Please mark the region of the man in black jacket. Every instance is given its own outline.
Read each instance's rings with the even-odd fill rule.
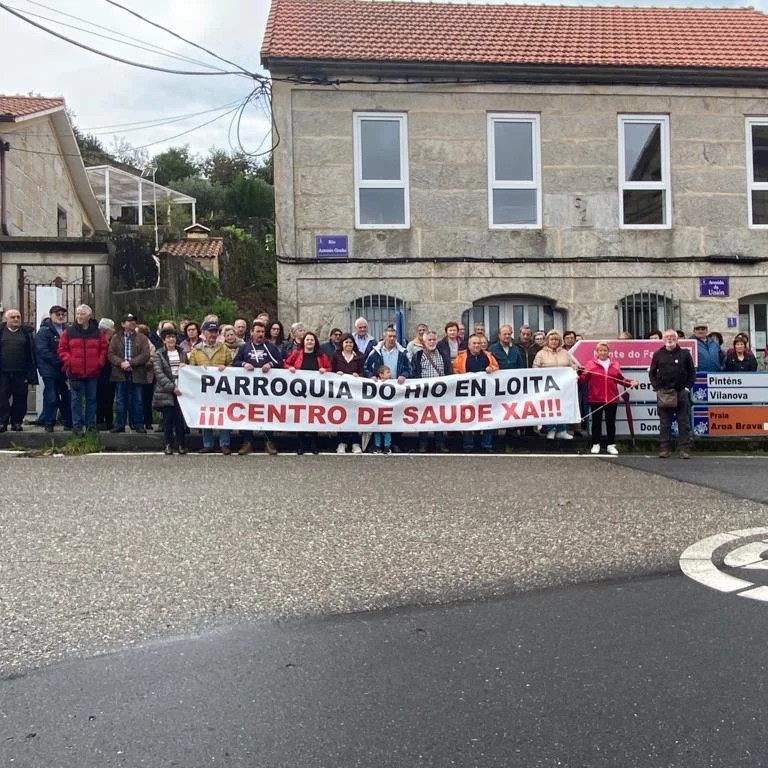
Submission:
[[[676,415],[678,424],[678,445],[681,458],[688,460],[690,448],[690,403],[689,392],[695,381],[695,368],[690,352],[679,346],[677,332],[670,328],[663,333],[664,346],[654,353],[649,370],[650,383],[657,393],[660,430],[659,458],[667,458],[669,454],[672,420]],[[662,405],[661,399],[666,396],[665,389],[676,401],[676,405]]]
[[[66,326],[67,309],[60,305],[53,305],[49,311],[49,317],[42,320],[40,327],[36,336],[36,353],[38,370],[43,382],[43,409],[40,418],[47,432],[53,432],[58,410],[61,414],[65,429],[72,428],[72,417],[70,405],[70,393],[62,363],[58,355],[59,340]]]
[[[0,432],[6,432],[10,420],[12,431],[22,431],[22,422],[27,410],[27,400],[28,384],[37,384],[37,378],[34,328],[22,326],[20,310],[10,309],[5,312],[4,321],[0,326]]]

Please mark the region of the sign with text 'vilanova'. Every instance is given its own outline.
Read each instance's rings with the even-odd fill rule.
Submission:
[[[402,384],[392,381],[379,381],[339,374],[273,369],[266,373],[230,367],[223,369],[186,365],[179,372],[180,404],[186,423],[192,428],[342,432],[430,431],[434,430],[463,431],[571,423],[579,420],[576,372],[569,368],[507,370],[484,374],[466,374],[424,379],[411,379]]]
[[[693,431],[698,436],[727,437],[740,437],[753,436],[768,437],[768,374],[747,372],[724,372],[720,373],[698,373],[691,394],[693,406]]]

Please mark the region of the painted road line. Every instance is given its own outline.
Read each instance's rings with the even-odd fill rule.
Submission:
[[[760,601],[768,602],[768,587],[764,586],[758,586],[758,587],[740,592],[738,596]]]
[[[768,544],[764,541],[755,541],[740,547],[728,553],[723,561],[726,566],[737,568],[756,569],[768,569],[768,560],[762,559],[768,548]]]
[[[680,556],[679,564],[682,572],[690,578],[718,591],[730,593],[738,592],[751,599],[768,601],[768,587],[759,587],[752,582],[724,573],[715,565],[713,558],[716,550],[728,544],[737,542],[741,539],[758,537],[768,538],[768,528],[750,528],[713,535],[691,545]],[[762,560],[761,556],[767,546],[765,541],[749,542],[728,552],[724,563],[729,564],[728,556],[732,556],[732,562],[739,564],[734,567],[744,567],[747,563],[751,564]]]

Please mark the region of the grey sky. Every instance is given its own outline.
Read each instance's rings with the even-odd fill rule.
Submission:
[[[134,130],[132,126],[103,129],[99,127],[173,117],[212,109],[246,97],[251,89],[251,80],[238,76],[190,77],[146,71],[111,61],[58,40],[0,9],[0,28],[3,42],[0,48],[0,94],[32,93],[48,96],[63,95],[82,129],[97,132],[108,149],[114,136],[122,136],[136,146],[154,143],[147,148],[151,155],[169,146],[188,143],[194,152],[203,153],[213,146],[227,149],[238,146],[230,127],[231,115],[174,139],[179,134],[216,117],[224,109],[183,119],[170,125]],[[250,70],[259,72],[259,53],[269,8],[269,0],[120,0],[123,4]],[[49,10],[56,9],[139,39],[144,43],[227,68],[231,68],[102,0],[1,0],[6,4],[26,14],[35,13],[55,20],[50,21],[36,17],[35,21],[101,50],[144,63],[172,68],[195,68],[187,64],[61,26],[61,23],[88,26]],[[245,149],[254,152],[265,138],[268,147],[269,121],[258,105],[248,107],[243,116],[240,135]],[[747,2],[634,2],[613,2],[609,5],[704,6],[744,6]],[[753,4],[756,8],[765,10],[767,0]],[[113,34],[99,28],[99,34]]]

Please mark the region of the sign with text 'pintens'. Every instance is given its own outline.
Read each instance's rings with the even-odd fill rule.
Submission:
[[[333,236],[316,236],[316,258],[320,259],[329,258],[349,258],[348,243],[348,236],[344,235],[335,235]]]
[[[610,347],[610,357],[615,360],[622,368],[648,368],[654,353],[663,346],[663,342],[659,340],[607,340]],[[594,357],[595,350],[598,340],[580,340],[570,350],[571,355],[582,365]],[[695,339],[683,339],[678,342],[679,346],[688,350],[693,357],[694,366],[697,364],[697,345]]]

